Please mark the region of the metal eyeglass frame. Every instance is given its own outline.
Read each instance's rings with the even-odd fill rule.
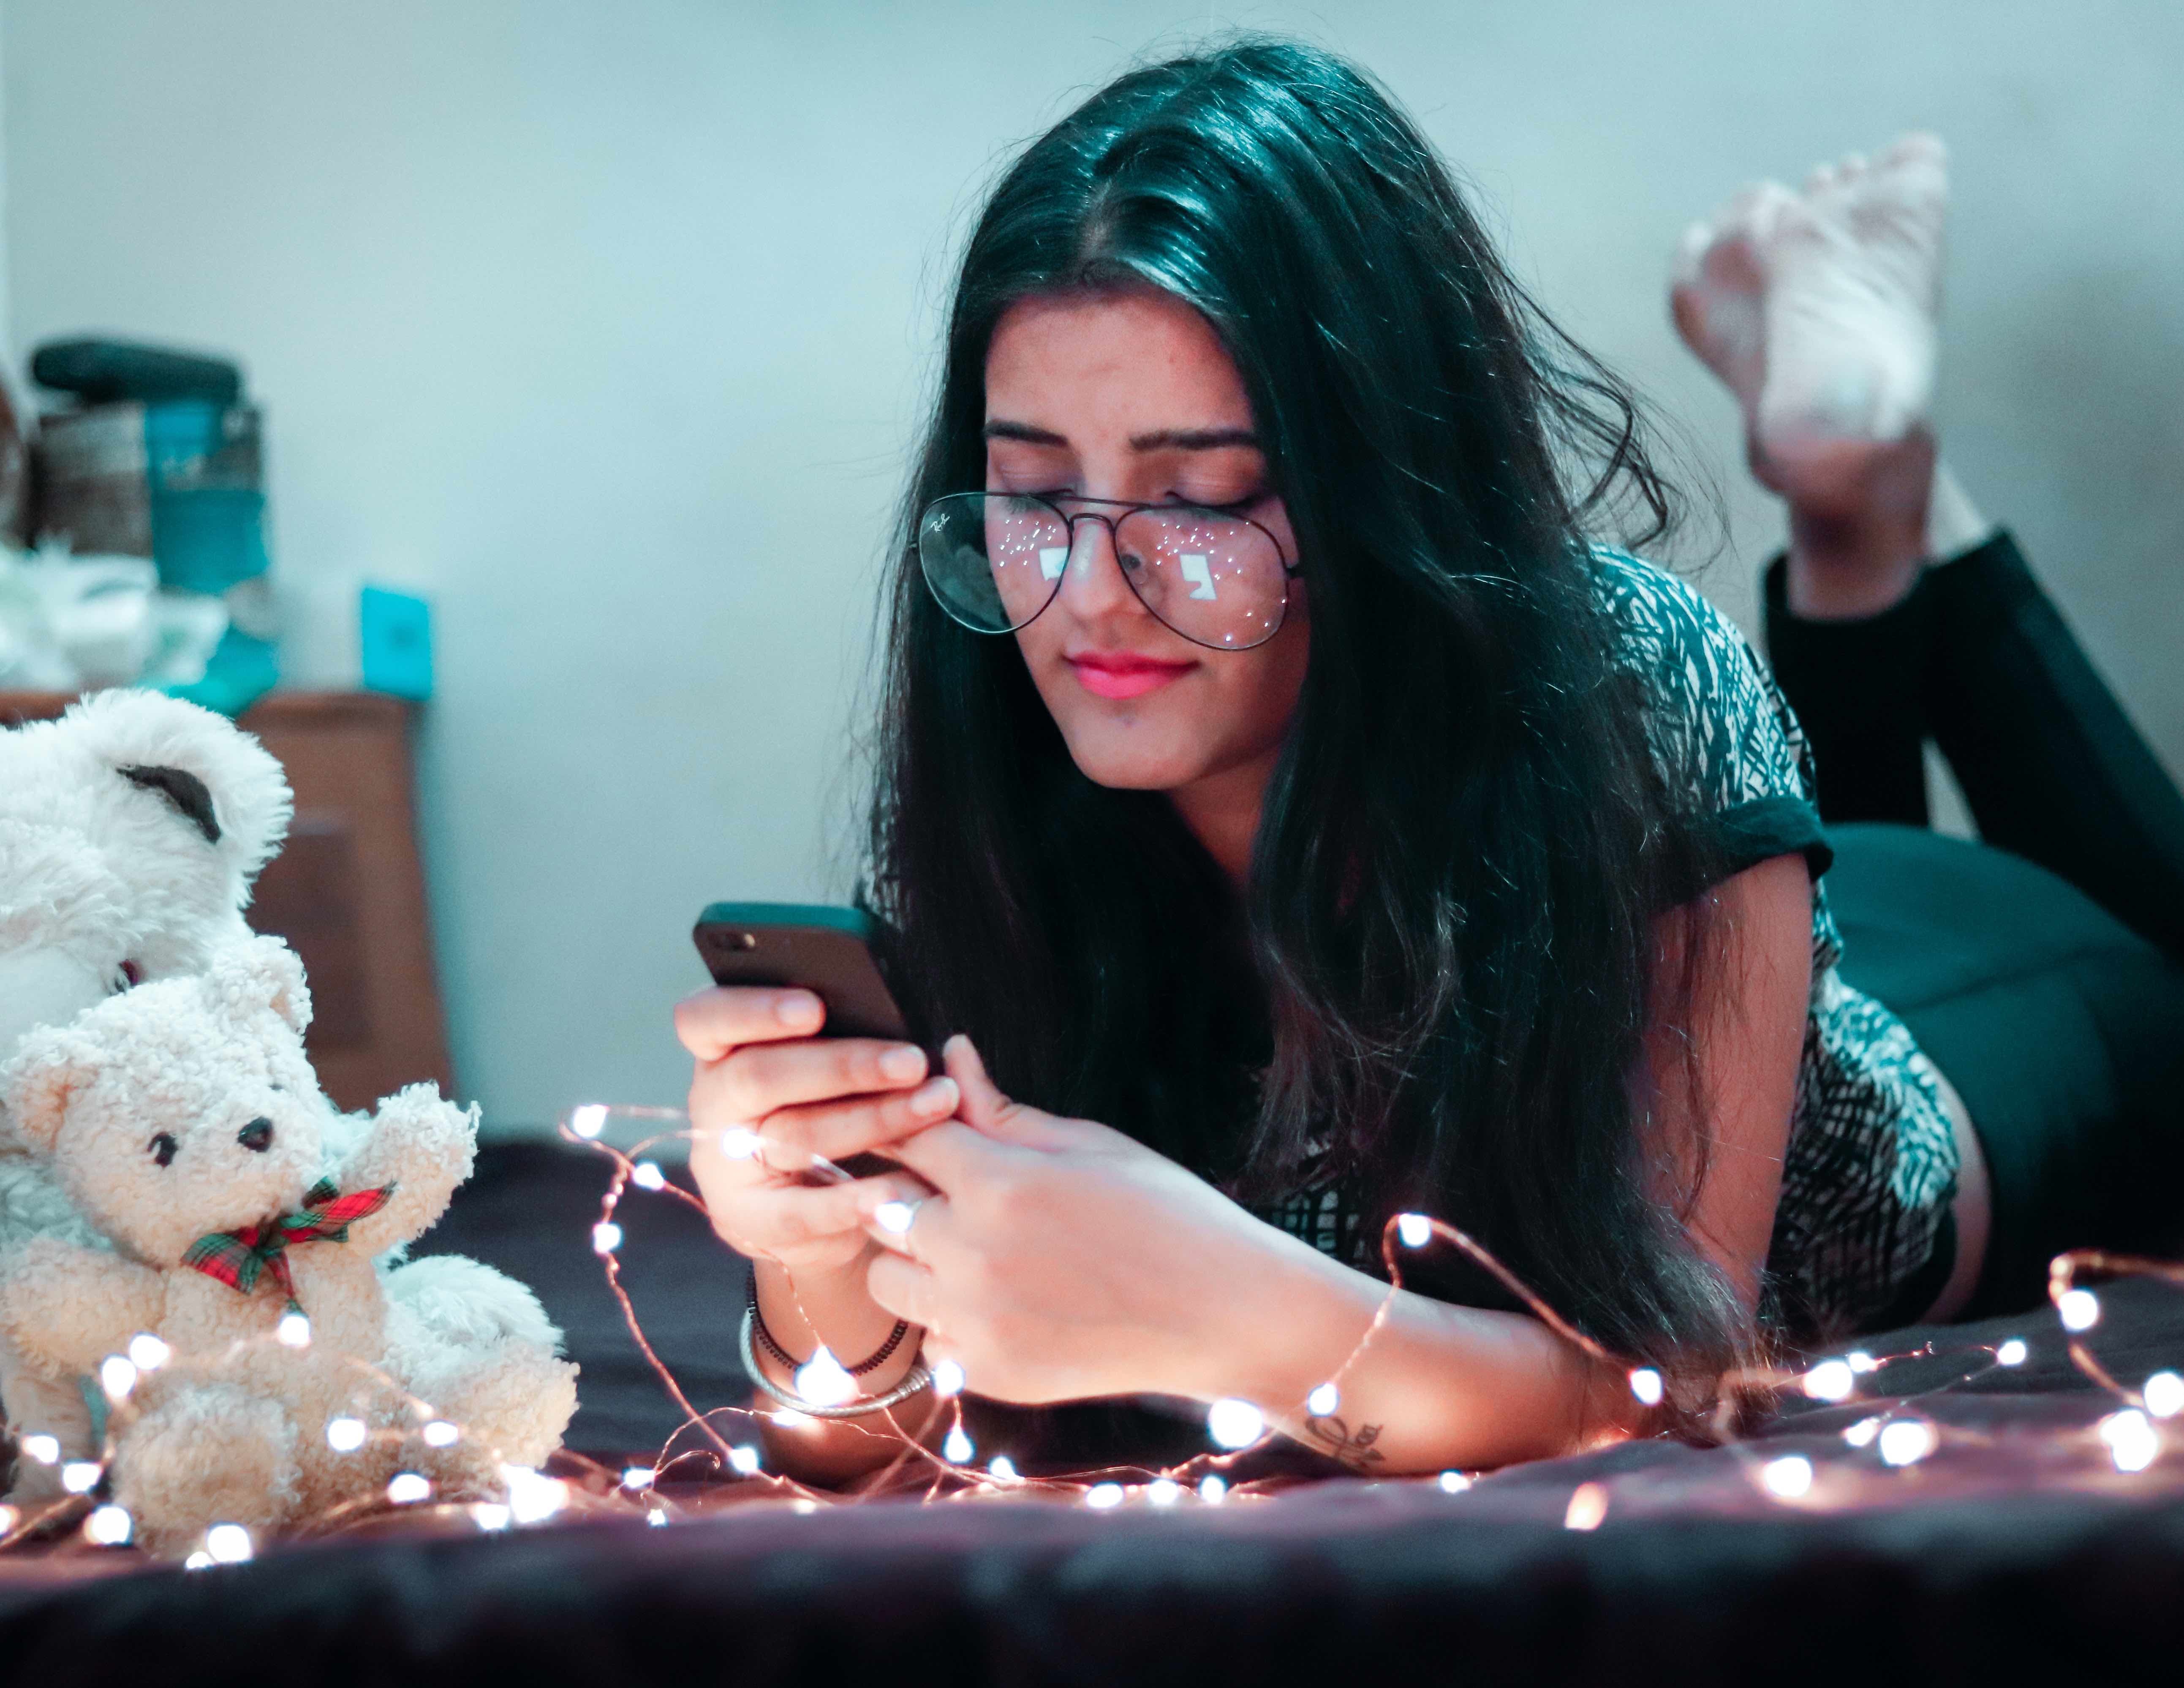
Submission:
[[[1234,655],[1260,648],[1277,636],[1285,623],[1290,599],[1288,582],[1301,575],[1302,569],[1290,561],[1278,538],[1262,524],[1221,506],[1071,497],[1071,504],[1100,505],[1120,513],[1112,517],[1088,510],[1072,516],[1047,496],[979,488],[971,492],[947,494],[929,503],[919,516],[917,550],[921,575],[928,592],[948,617],[970,632],[995,637],[1014,634],[1037,620],[1058,598],[1067,577],[1067,565],[1056,578],[1048,597],[1031,616],[1007,628],[994,629],[974,626],[957,615],[933,586],[922,559],[923,527],[935,509],[961,498],[1009,498],[1049,509],[1067,527],[1072,560],[1078,522],[1089,520],[1106,528],[1121,575],[1135,599],[1163,627],[1198,647]],[[1281,565],[1283,585],[1280,613],[1273,627],[1250,644],[1215,644],[1196,638],[1168,622],[1142,595],[1127,568],[1122,568],[1118,525],[1133,515],[1149,510],[1190,511],[1241,523],[1264,535]]]

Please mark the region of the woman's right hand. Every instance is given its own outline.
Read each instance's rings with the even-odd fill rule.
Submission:
[[[944,1076],[927,1081],[928,1057],[914,1045],[872,1039],[820,1038],[824,1006],[810,990],[716,986],[677,1004],[677,1034],[696,1060],[688,1109],[694,1128],[690,1167],[716,1233],[740,1254],[777,1262],[794,1278],[838,1273],[864,1265],[872,1250],[862,1218],[877,1201],[917,1200],[930,1191],[915,1175],[901,1170],[837,1185],[802,1183],[816,1154],[833,1161],[885,1147],[953,1114],[959,1099],[956,1083]],[[743,1131],[755,1133],[757,1153],[735,1153],[751,1145]]]

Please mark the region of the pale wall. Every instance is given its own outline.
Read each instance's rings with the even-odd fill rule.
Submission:
[[[393,0],[338,6],[283,0],[10,0],[3,12],[6,282],[14,344],[90,327],[239,350],[269,410],[274,521],[298,680],[337,683],[354,673],[348,603],[360,577],[416,582],[437,599],[443,690],[426,725],[421,794],[445,982],[461,1075],[500,1128],[535,1125],[578,1098],[671,1100],[684,1082],[666,1009],[698,979],[687,926],[710,897],[822,894],[844,883],[844,747],[883,517],[896,492],[953,239],[996,162],[1132,52],[1214,20],[1301,28],[1379,70],[1478,184],[1550,307],[1694,427],[1703,462],[1730,485],[1740,559],[1714,571],[1710,588],[1740,614],[1776,518],[1739,480],[1730,410],[1667,330],[1662,277],[1678,229],[1754,173],[1786,174],[1919,123],[1943,131],[1958,159],[1943,423],[1968,484],[2019,526],[2083,633],[2173,765],[2184,764],[2184,604],[2176,564],[2184,539],[2184,130],[2176,114],[2184,11],[2166,0],[2126,5],[1451,3],[1435,0],[1300,7],[582,3]]]

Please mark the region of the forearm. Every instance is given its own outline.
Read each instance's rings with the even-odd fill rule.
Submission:
[[[1253,1401],[1275,1429],[1364,1474],[1396,1475],[1451,1468],[1478,1469],[1563,1454],[1643,1431],[1646,1417],[1622,1372],[1592,1361],[1536,1320],[1524,1315],[1455,1306],[1408,1291],[1396,1292],[1376,1328],[1373,1319],[1389,1297],[1389,1286],[1284,1238],[1276,1257],[1228,1304],[1232,1311],[1203,1348],[1208,1366],[1189,1392],[1206,1399],[1230,1395]],[[1306,1406],[1314,1390],[1334,1382],[1336,1400],[1322,1413]]]
[[[772,1262],[754,1262],[760,1314],[777,1343],[801,1362],[809,1360],[822,1342],[844,1368],[858,1363],[885,1343],[894,1326],[894,1316],[876,1306],[865,1289],[865,1261],[835,1272],[801,1273],[794,1279]],[[907,1398],[890,1409],[852,1418],[781,1422],[775,1403],[761,1396],[757,1403],[768,1468],[807,1481],[829,1485],[845,1483],[880,1468],[903,1452],[903,1437],[932,1431],[928,1421],[938,1420],[929,1389]],[[883,1396],[898,1385],[918,1361],[921,1333],[913,1329],[881,1366],[855,1379],[861,1394]],[[754,1344],[755,1359],[771,1381],[795,1393],[794,1373]]]

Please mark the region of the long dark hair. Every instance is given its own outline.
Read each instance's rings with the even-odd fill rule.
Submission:
[[[1642,699],[1615,664],[1584,545],[1610,511],[1637,515],[1641,544],[1670,525],[1674,499],[1647,455],[1636,399],[1546,319],[1504,268],[1441,161],[1385,94],[1342,59],[1293,42],[1256,38],[1129,72],[1086,101],[1006,170],[972,232],[955,291],[936,411],[902,515],[872,834],[871,899],[898,934],[897,976],[936,1033],[971,1032],[1005,1089],[1044,1107],[1107,1122],[1253,1199],[1335,1173],[1361,1190],[1369,1221],[1415,1206],[1469,1229],[1576,1324],[1623,1352],[1687,1373],[1730,1359],[1742,1331],[1733,1295],[1686,1241],[1650,1114],[1641,1039],[1651,1012],[1688,1000],[1690,982],[1656,978],[1654,920],[1707,880],[1699,845],[1664,794],[1648,755]],[[935,496],[982,487],[984,357],[1000,314],[1028,295],[1150,286],[1203,312],[1234,359],[1294,531],[1312,606],[1309,673],[1262,816],[1242,903],[1160,794],[1101,788],[1077,770],[1014,645],[951,623],[923,590],[911,545],[918,512]]]

